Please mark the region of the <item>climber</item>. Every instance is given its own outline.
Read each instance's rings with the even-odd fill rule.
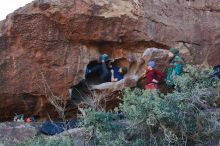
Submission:
[[[156,64],[155,61],[150,61],[147,63],[147,67],[145,75],[146,79],[146,83],[145,88],[147,90],[153,90],[158,89],[158,83],[160,83],[165,77],[165,75],[160,71],[156,69],[155,68]]]
[[[166,84],[171,87],[174,87],[174,78],[177,76],[181,75],[183,72],[184,61],[182,57],[179,54],[179,50],[176,48],[170,48],[168,56],[169,56],[169,65],[167,69],[167,71]]]
[[[111,74],[110,69],[108,65],[110,60],[109,59],[108,55],[106,54],[102,54],[101,56],[100,54],[99,61],[94,61],[94,63],[91,63],[93,64],[87,66],[85,73],[85,77],[86,79],[88,78],[92,78],[97,77],[97,80],[99,80],[95,82],[102,83],[107,82],[111,82]]]
[[[127,67],[122,67],[112,66],[111,73],[111,80],[112,82],[116,82],[121,80],[124,79],[124,76],[127,72]]]

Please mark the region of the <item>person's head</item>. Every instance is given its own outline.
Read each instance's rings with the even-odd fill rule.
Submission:
[[[156,64],[155,61],[149,61],[147,64],[148,71],[149,70],[153,70],[151,69],[155,68]]]
[[[179,50],[176,48],[170,48],[169,51],[169,55],[168,53],[169,58],[173,58],[175,56],[179,54]]]
[[[119,74],[123,75],[127,73],[127,67],[120,67],[118,73],[119,71]]]
[[[101,54],[99,57],[99,61],[101,62],[105,62],[109,60],[109,58],[107,54]]]

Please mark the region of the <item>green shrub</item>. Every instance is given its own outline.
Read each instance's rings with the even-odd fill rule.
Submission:
[[[96,111],[92,109],[87,109],[84,111],[86,115],[83,119],[83,126],[93,131],[93,135],[91,143],[94,145],[104,145],[108,146],[113,145],[123,145],[124,135],[123,130],[124,128],[123,124],[117,121],[118,120],[118,116],[115,114],[111,112],[106,112]]]
[[[85,126],[91,128],[94,134],[92,144],[97,145],[172,145],[183,145],[193,143],[202,143],[208,141],[209,137],[215,129],[216,119],[209,111],[208,108],[213,108],[213,104],[218,93],[219,87],[219,83],[218,79],[209,77],[213,70],[192,66],[187,66],[185,69],[185,74],[176,78],[175,79],[175,90],[166,96],[158,91],[148,91],[137,89],[131,90],[127,88],[124,92],[124,96],[123,101],[117,109],[113,112],[102,112],[89,109],[86,110],[86,115],[83,120]],[[120,120],[118,115],[119,111],[126,119]]]

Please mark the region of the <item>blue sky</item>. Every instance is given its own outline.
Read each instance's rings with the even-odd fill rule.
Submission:
[[[1,0],[0,3],[0,21],[6,18],[7,14],[12,13],[12,12],[20,7],[25,6],[25,4],[29,3],[34,0]]]

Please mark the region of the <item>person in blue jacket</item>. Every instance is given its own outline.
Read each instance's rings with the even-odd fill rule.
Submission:
[[[111,73],[111,80],[112,82],[116,82],[121,80],[124,79],[124,76],[127,72],[127,68],[126,67],[122,67],[112,66]]]

